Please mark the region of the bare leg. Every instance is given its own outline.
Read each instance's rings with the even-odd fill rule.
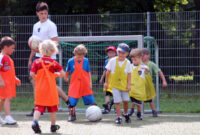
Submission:
[[[105,98],[105,102],[108,103],[110,100],[110,96],[108,94]]]
[[[0,99],[0,112],[1,112],[4,105],[5,99]]]
[[[137,109],[139,110],[136,111],[141,112],[141,105],[137,105]]]
[[[34,111],[33,120],[37,120],[38,121],[40,117],[41,113],[42,112],[40,112],[36,110]]]
[[[135,108],[135,104],[133,102],[132,104],[132,108]]]
[[[124,113],[124,114],[128,114],[128,105],[129,101],[123,101]]]
[[[6,115],[10,115],[10,106],[12,98],[10,97],[11,98],[6,98],[5,101],[4,106],[4,110]]]
[[[121,112],[120,103],[115,103],[116,111],[118,117],[122,116],[121,115]]]
[[[56,112],[52,112],[54,113],[50,113],[51,125],[55,125],[56,121]]]
[[[65,102],[68,101],[68,97],[64,92],[58,85],[57,87],[58,93],[59,95]]]
[[[155,106],[153,101],[149,103],[151,107],[152,110],[155,111]]]

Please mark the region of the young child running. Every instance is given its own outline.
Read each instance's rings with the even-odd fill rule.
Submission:
[[[137,120],[142,120],[141,111],[141,107],[142,101],[145,101],[146,99],[145,79],[145,74],[148,74],[148,68],[145,64],[141,64],[142,52],[140,49],[132,49],[130,53],[130,57],[132,62],[132,64],[131,66],[133,71],[131,75],[131,91],[129,93],[132,103],[132,105],[131,109],[129,113],[129,117],[130,116],[134,113],[134,108],[136,104],[137,107]]]
[[[21,84],[20,80],[15,76],[15,69],[13,60],[10,58],[10,54],[11,56],[15,50],[16,42],[10,37],[8,37],[6,36],[1,39],[0,46],[1,51],[0,56],[0,112],[1,112],[4,105],[4,110],[6,114],[5,120],[3,120],[0,116],[0,124],[16,124],[16,120],[13,119],[11,115],[10,117],[10,104],[5,104],[5,100],[9,99],[11,102],[11,98],[16,97],[16,85],[20,86]]]
[[[153,72],[154,73],[158,73],[162,80],[162,85],[163,87],[167,87],[167,83],[164,75],[160,68],[153,62],[151,61],[149,61],[150,56],[150,52],[147,48],[143,48],[145,49],[142,49],[143,56],[142,59],[143,63],[147,65],[149,68],[149,70],[150,74],[147,74],[145,78],[146,78],[146,89],[147,101],[144,102],[149,102],[150,106],[151,106],[152,112],[153,117],[157,117],[157,112],[155,110],[155,106],[153,100],[154,99],[156,95],[154,85],[152,79]]]
[[[87,54],[87,50],[84,45],[81,44],[76,47],[75,48],[73,52],[75,56],[73,58],[69,59],[67,64],[66,71],[66,75],[67,77],[69,73],[71,74],[71,78],[69,86],[68,94],[69,98],[69,112],[70,116],[68,119],[69,122],[72,122],[76,120],[76,117],[75,108],[78,102],[79,98],[81,98],[82,96],[85,105],[96,105],[95,100],[93,94],[92,87],[92,83],[90,69],[89,61],[88,60],[85,56]],[[68,78],[66,78],[66,81],[68,81]]]
[[[112,89],[110,88],[107,89],[104,89],[104,92],[106,92],[105,101],[106,102],[102,105],[104,108],[104,109],[102,113],[104,114],[108,114],[109,113],[111,109],[113,104],[114,104],[114,100],[112,99],[110,103],[110,97],[114,96],[112,94]],[[107,56],[108,54],[108,59],[106,59],[104,66],[104,71],[101,77],[100,82],[101,83],[103,83],[104,78],[106,74],[106,68],[105,68],[107,64],[110,60],[112,58],[116,56],[116,50],[115,46],[108,46],[106,50]],[[110,78],[109,79],[110,81]]]
[[[50,57],[55,53],[58,53],[58,49],[55,42],[51,40],[46,40],[41,43],[39,47],[39,51],[43,56],[39,59],[35,60],[31,68],[30,75],[32,78],[36,80],[35,95],[35,109],[33,119],[32,129],[33,129],[35,133],[41,133],[41,129],[40,129],[38,121],[40,117],[41,113],[44,113],[47,107],[47,109],[50,114],[51,123],[51,127],[50,128],[51,132],[56,132],[60,127],[61,126],[55,124],[56,122],[56,112],[58,109],[57,105],[59,104],[59,100],[58,93],[56,85],[56,81],[55,79],[57,76],[55,72],[59,72],[61,76],[65,77],[65,72],[64,72],[62,67],[54,60]]]
[[[122,123],[121,112],[121,102],[123,102],[124,112],[125,121],[126,123],[130,123],[131,121],[128,114],[128,109],[129,95],[128,91],[130,91],[131,87],[131,73],[132,71],[130,61],[127,59],[125,58],[128,56],[130,49],[128,45],[124,43],[120,43],[118,46],[117,50],[117,54],[118,56],[111,59],[108,63],[106,67],[107,70],[106,75],[106,79],[104,85],[104,87],[105,89],[112,88],[113,96],[116,109],[117,117],[117,118],[115,121],[116,124],[120,124]],[[108,82],[108,79],[111,75],[110,82]]]

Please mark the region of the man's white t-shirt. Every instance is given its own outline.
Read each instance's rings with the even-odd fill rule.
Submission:
[[[144,68],[150,69],[147,67],[149,66],[144,65],[146,64],[141,64],[138,69],[138,73],[141,78],[145,79],[145,74],[149,73],[147,72],[146,72]],[[133,67],[133,70],[138,67],[134,65],[134,64],[130,65]]]
[[[111,59],[106,66],[106,69],[111,71],[112,75],[115,71],[116,65],[116,58],[118,57],[115,57]],[[126,63],[125,71],[124,71],[127,75],[127,73],[131,73],[132,71],[131,65],[130,61],[126,58],[124,61],[120,61],[118,60],[119,65],[121,68],[124,63],[126,59],[127,61],[127,65]]]
[[[33,32],[32,35],[35,35],[39,37],[43,40],[47,40],[55,37],[58,37],[57,28],[57,27],[54,22],[50,21],[52,20],[47,19],[45,22],[41,23],[40,21],[34,24],[33,28]],[[42,57],[43,56],[39,53],[35,53],[37,54],[34,56],[38,57]],[[56,54],[53,54],[52,57],[52,59],[56,59]]]

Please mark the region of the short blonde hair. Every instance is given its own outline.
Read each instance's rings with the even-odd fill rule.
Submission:
[[[83,55],[85,56],[87,54],[87,50],[85,46],[82,44],[79,45],[75,47],[73,52],[74,54]]]
[[[130,57],[141,57],[142,55],[142,50],[137,48],[136,49],[132,49],[130,53]]]
[[[55,41],[49,40],[44,40],[43,42],[39,44],[39,51],[41,55],[42,53],[43,57],[45,55],[50,56],[54,53],[58,53],[57,43]]]

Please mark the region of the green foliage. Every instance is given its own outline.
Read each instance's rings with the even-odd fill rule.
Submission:
[[[111,13],[127,13],[140,12],[144,12],[151,11],[149,12],[160,11],[164,12],[177,11],[183,11],[184,9],[183,7],[189,4],[191,7],[191,5],[194,7],[195,4],[190,4],[195,2],[188,0],[136,0],[132,1],[128,0],[81,0],[76,1],[72,0],[43,0],[43,1],[48,3],[50,10],[50,14],[54,14],[52,15],[58,14],[62,15],[67,14],[93,14],[100,13],[98,14]],[[1,3],[0,8],[0,15],[35,15],[35,7],[38,1],[36,0],[0,0]]]
[[[188,0],[155,0],[154,7],[155,10],[158,11],[164,12],[177,11],[182,11],[185,10],[181,7],[184,5],[187,5],[188,4]]]

